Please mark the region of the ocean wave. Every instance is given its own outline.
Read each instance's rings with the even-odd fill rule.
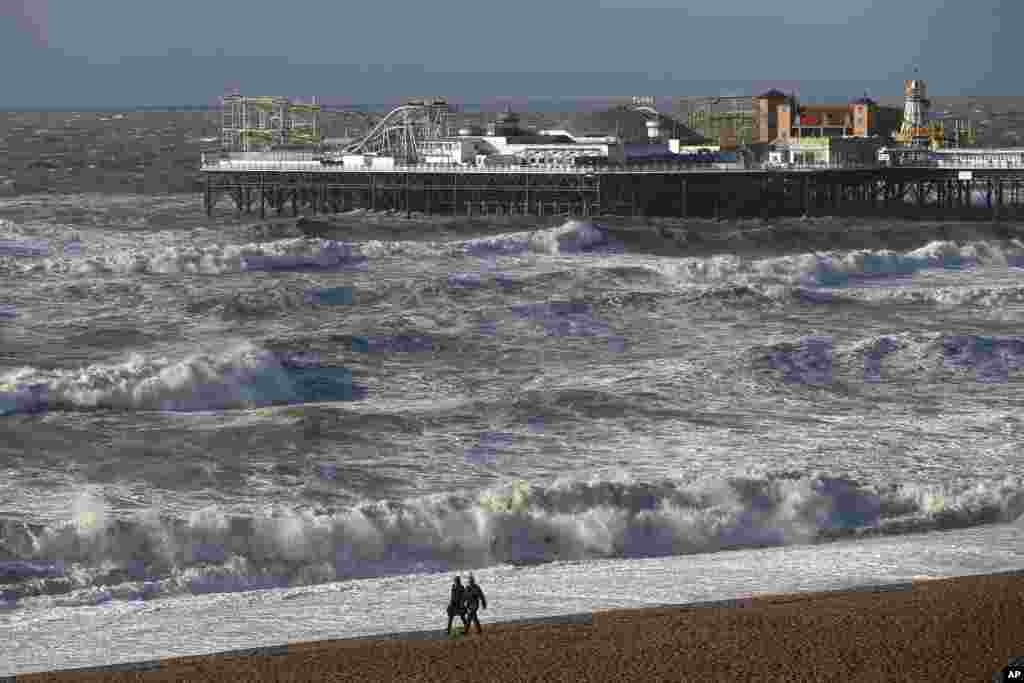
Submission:
[[[407,353],[430,352],[435,351],[438,346],[438,341],[427,335],[378,335],[374,336],[355,336],[351,338],[351,348],[353,352],[362,353]]]
[[[715,286],[703,289],[690,298],[690,303],[707,304],[721,304],[732,305],[755,304],[774,304],[780,302],[781,297],[772,295],[768,289],[744,284]]]
[[[542,486],[515,481],[474,495],[441,495],[397,501],[371,501],[329,514],[276,508],[257,515],[232,515],[211,506],[180,520],[161,516],[153,509],[128,520],[107,515],[103,501],[84,492],[75,507],[74,517],[63,525],[31,526],[17,521],[0,522],[0,589],[8,601],[27,603],[30,599],[103,600],[111,597],[138,598],[189,591],[196,593],[300,585],[346,579],[508,563],[516,564],[615,557],[632,558],[714,552],[732,548],[805,543],[863,535],[906,533],[1014,521],[1024,513],[1024,482],[1020,478],[935,484],[911,483],[875,485],[822,475],[808,476],[785,474],[692,482],[669,480],[654,482],[564,481]]]
[[[361,254],[371,258],[402,257],[413,259],[443,255],[451,250],[449,243],[443,242],[407,240],[366,240],[358,242],[358,248]]]
[[[394,257],[467,256],[490,260],[497,256],[535,254],[564,255],[616,251],[616,242],[609,240],[607,230],[592,223],[574,220],[557,227],[458,242],[429,242],[410,240],[368,240],[356,243],[311,237],[297,237],[242,244],[225,244],[221,243],[139,248],[117,248],[83,254],[80,239],[64,244],[62,252],[54,250],[48,241],[38,239],[0,240],[0,268],[22,272],[79,273],[204,274],[215,275],[256,271],[335,270],[361,270],[366,268],[370,258]]]
[[[613,297],[623,303],[635,298],[648,299],[683,300],[693,305],[732,307],[755,306],[779,307],[794,304],[817,305],[917,305],[949,308],[966,307],[1010,316],[1016,311],[1024,316],[1024,285],[995,286],[889,287],[873,287],[846,289],[798,285],[746,284],[714,284],[690,289],[686,293],[664,292],[656,294],[640,292],[616,293]]]
[[[949,335],[942,338],[942,354],[945,367],[962,372],[973,372],[977,381],[991,383],[1004,383],[1008,381],[1010,371],[1018,371],[1024,369],[1024,337],[1002,337],[975,335]]]
[[[1024,285],[1011,285],[1009,286],[986,286],[960,287],[952,286],[915,289],[870,289],[850,295],[862,300],[874,303],[902,303],[956,307],[967,306],[983,309],[1005,309],[1009,307],[1024,305]]]
[[[594,305],[600,308],[616,308],[639,309],[656,312],[665,306],[681,303],[702,308],[780,308],[790,305],[821,305],[866,303],[850,292],[801,286],[725,283],[675,289],[613,291],[593,296]]]
[[[325,239],[293,238],[260,243],[250,243],[242,245],[220,244],[173,246],[151,249],[114,249],[73,259],[74,252],[68,252],[62,257],[50,257],[19,265],[22,272],[39,271],[61,273],[207,274],[212,275],[253,271],[326,270],[364,269],[368,258],[350,244]]]
[[[351,287],[334,287],[332,288],[316,288],[307,290],[304,296],[304,301],[309,304],[321,306],[346,305],[353,304],[355,293]]]
[[[608,229],[588,221],[571,220],[557,227],[540,229],[530,232],[515,232],[487,238],[479,238],[458,243],[453,253],[487,260],[502,256],[522,256],[530,253],[552,255],[565,255],[591,253],[621,253],[623,249],[621,244],[609,238]]]
[[[56,245],[47,240],[36,239],[18,240],[0,239],[0,269],[8,271],[15,270],[27,270],[43,267],[38,259],[44,259],[43,263],[63,261],[82,255],[82,243],[77,239],[66,241]],[[37,259],[28,263],[23,262],[28,259]]]
[[[827,250],[831,251],[878,250],[908,251],[936,240],[964,243],[986,240],[1009,240],[1022,235],[1018,227],[1006,224],[913,221],[805,216],[799,219],[783,218],[767,221],[759,219],[741,219],[722,225],[690,221],[685,228],[672,220],[654,219],[663,238],[659,246],[672,242],[682,249],[712,249],[719,252],[756,253],[760,251],[776,253]]]
[[[929,269],[960,269],[973,266],[1016,267],[1024,266],[1024,243],[1014,240],[1006,243],[981,241],[961,244],[949,241],[934,241],[918,249],[903,253],[886,250],[860,250],[845,252],[818,252],[767,258],[746,258],[734,254],[695,258],[684,258],[653,267],[675,284],[713,284],[727,282],[750,285],[781,285],[811,287],[840,287],[879,278],[905,276]]]
[[[581,301],[554,302],[512,305],[509,310],[516,319],[541,324],[547,337],[607,337],[611,348],[620,350],[625,341],[620,337],[612,335],[612,327],[603,320],[593,317],[591,304]],[[488,318],[480,321],[476,330],[483,336],[498,336],[504,326],[497,320]]]
[[[295,284],[284,282],[274,282],[255,287],[224,293],[214,293],[190,292],[186,299],[185,306],[188,313],[214,313],[225,319],[253,318],[290,312],[314,302],[313,295]]]
[[[973,242],[962,245],[948,241],[934,241],[918,249],[903,254],[889,251],[854,251],[841,256],[831,255],[818,256],[812,272],[809,261],[804,260],[803,278],[807,283],[825,286],[842,286],[857,280],[881,276],[908,275],[927,269],[958,269],[978,265],[1016,266],[1024,264],[1024,245],[1019,244],[1003,247],[991,242]]]
[[[292,312],[305,306],[322,307],[352,305],[357,294],[352,287],[315,288],[305,287],[300,283],[276,280],[229,292],[206,292],[200,289],[188,292],[185,298],[185,309],[192,314],[215,314],[225,319],[246,319]]]
[[[37,257],[48,256],[50,253],[50,246],[47,241],[39,240],[6,240],[0,240],[0,257]]]
[[[297,355],[273,353],[243,344],[220,353],[201,353],[179,360],[134,355],[123,363],[89,365],[78,370],[22,368],[0,375],[0,416],[49,410],[112,409],[195,411],[244,408],[294,403],[356,400],[365,397],[365,388],[353,383],[351,372],[343,368],[319,366]]]
[[[817,386],[827,386],[838,381],[853,381],[878,382],[884,378],[917,379],[933,381],[943,378],[966,377],[973,375],[976,381],[987,383],[1005,383],[1010,381],[1010,373],[1024,370],[1024,337],[926,333],[917,334],[905,333],[880,335],[839,345],[830,337],[809,336],[751,348],[749,353],[752,369],[784,383]]]
[[[665,280],[661,273],[647,266],[632,264],[611,262],[611,264],[603,267],[593,269],[589,271],[591,277],[608,280],[613,286],[626,287],[646,286],[661,287],[665,286]]]
[[[574,301],[513,305],[510,309],[517,318],[542,324],[547,336],[575,337],[608,336],[611,330],[608,324],[601,320],[592,317],[592,307],[589,303]]]

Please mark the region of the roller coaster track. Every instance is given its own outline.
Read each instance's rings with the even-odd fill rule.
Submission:
[[[364,137],[345,148],[346,153],[370,153],[387,154],[402,160],[416,160],[418,153],[418,143],[423,140],[445,136],[447,116],[449,111],[447,103],[440,101],[433,102],[413,102],[395,108],[376,124]]]

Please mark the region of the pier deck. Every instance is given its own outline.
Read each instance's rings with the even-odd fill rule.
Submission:
[[[782,169],[715,168],[653,164],[641,167],[498,167],[423,165],[356,169],[324,164],[309,156],[266,160],[203,158],[205,208],[211,216],[221,196],[230,197],[237,215],[257,212],[264,219],[268,209],[282,215],[289,205],[293,216],[346,211],[358,208],[450,215],[623,215],[730,218],[744,216],[822,215],[875,215],[1009,219],[1024,216],[1024,168],[875,167]]]

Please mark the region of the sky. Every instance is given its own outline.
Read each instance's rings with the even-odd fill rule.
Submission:
[[[855,98],[867,92],[876,98],[900,97],[902,79],[913,76],[915,65],[933,95],[1022,95],[1024,44],[1015,34],[1024,21],[1023,0],[842,0],[514,0],[373,0],[273,0],[0,0],[0,58],[4,62],[0,109],[214,104],[226,89],[303,98],[317,95],[324,103],[365,104],[435,96],[466,103],[501,97],[563,98],[644,95],[667,96],[753,94],[776,86],[807,99]]]

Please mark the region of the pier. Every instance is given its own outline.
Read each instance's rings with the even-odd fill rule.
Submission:
[[[353,169],[325,164],[309,152],[268,159],[204,156],[202,166],[205,211],[212,216],[220,201],[228,197],[235,215],[317,215],[360,209],[443,215],[627,216],[733,218],[748,216],[879,215],[914,218],[1016,219],[1024,215],[1024,168],[961,168],[926,166],[784,169],[741,169],[662,165],[590,167],[489,167],[449,165],[398,165],[384,169]]]

